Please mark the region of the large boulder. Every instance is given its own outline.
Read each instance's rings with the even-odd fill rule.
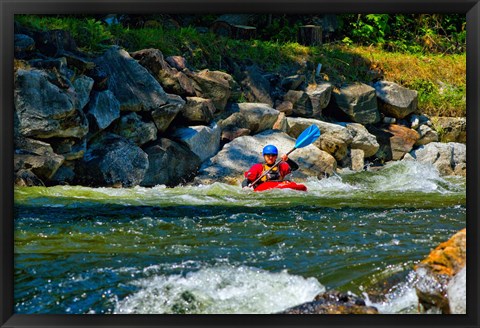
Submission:
[[[131,187],[137,185],[142,181],[149,166],[148,155],[140,148],[132,142],[112,133],[107,133],[99,135],[93,139],[87,150],[81,162],[79,163],[77,172],[80,184],[84,185],[97,186]]]
[[[220,112],[224,110],[228,100],[230,98],[232,90],[234,83],[232,76],[226,73],[218,71],[211,71],[207,69],[201,71],[197,73],[190,73],[188,76],[193,79],[198,86],[199,90],[201,93],[200,97],[211,99],[213,102],[216,110]]]
[[[146,67],[159,82],[167,93],[175,94],[186,97],[196,95],[195,87],[191,80],[185,74],[170,66],[167,60],[165,60],[161,51],[157,49],[145,49],[131,53],[131,56],[137,60],[142,66]]]
[[[249,66],[243,73],[244,77],[240,83],[242,87],[244,95],[248,102],[257,103],[262,103],[266,104],[271,107],[273,107],[273,101],[271,95],[271,87],[269,82],[261,73],[260,69],[256,66]]]
[[[373,124],[380,121],[380,114],[378,110],[375,89],[363,83],[356,83],[333,90],[332,94],[333,94],[336,106],[342,111],[354,122],[364,124]]]
[[[408,89],[393,82],[383,81],[379,81],[373,84],[379,101],[379,110],[387,116],[396,118],[397,119],[402,119],[417,110],[418,98],[418,91]]]
[[[434,129],[439,133],[439,142],[453,142],[466,143],[466,117],[431,117],[431,121],[433,124]]]
[[[148,154],[149,166],[141,185],[149,187],[157,185],[165,185],[171,187],[191,181],[194,177],[201,163],[200,158],[195,154],[186,146],[165,138],[160,138],[144,150]]]
[[[14,168],[14,172],[20,172],[17,176],[24,181],[26,185],[29,185],[28,180],[32,180],[36,186],[35,177],[37,177],[44,183],[52,177],[64,161],[64,157],[55,153],[49,144],[41,141],[28,138],[18,137],[15,141]],[[26,170],[30,171],[33,175],[25,173]]]
[[[49,81],[47,73],[43,71],[34,69],[30,70],[18,69],[15,75],[14,104],[19,121],[19,132],[25,136],[37,138],[66,137],[72,137],[81,138],[87,134],[88,130],[88,122],[83,112],[76,108],[75,93],[71,93],[66,90],[60,88]]]
[[[177,95],[167,94],[168,103],[164,105],[157,109],[151,112],[152,119],[158,129],[159,133],[165,133],[173,121],[186,105],[186,101],[181,98],[181,97]]]
[[[175,129],[171,135],[172,138],[187,145],[191,151],[197,155],[202,162],[215,155],[218,151],[220,147],[221,128],[214,122],[211,126],[198,126],[182,127]]]
[[[153,141],[157,139],[157,129],[154,123],[146,121],[139,115],[134,112],[122,116],[115,125],[112,131],[113,132],[133,142],[139,146],[143,145],[150,141]]]
[[[466,228],[453,235],[448,241],[441,244],[432,251],[427,258],[415,266],[415,270],[417,275],[417,280],[415,286],[417,295],[420,303],[425,309],[429,309],[433,307],[440,309],[445,314],[451,313],[447,291],[448,285],[451,279],[457,275],[466,265]]]
[[[159,108],[163,105],[167,103],[168,99],[166,94],[159,82],[141,65],[124,50],[117,46],[113,46],[103,54],[104,55],[95,60],[95,63],[103,69],[109,76],[109,88],[114,94],[120,103],[120,109],[123,111],[151,111]]]
[[[322,118],[322,110],[326,108],[330,101],[333,87],[330,83],[323,83],[314,86],[310,86],[304,91],[289,90],[284,97],[284,101],[290,101],[293,105],[293,115],[297,116],[313,118]]]
[[[273,130],[268,130],[253,136],[245,136],[239,137],[226,144],[220,152],[209,160],[203,163],[199,173],[195,180],[198,183],[209,184],[217,181],[220,182],[238,185],[244,178],[244,172],[248,170],[253,164],[264,161],[261,155],[262,148],[268,144],[272,144],[276,145],[280,153],[286,153],[294,147],[295,143],[295,139],[282,132]],[[307,147],[298,149],[290,155],[290,158],[298,163],[300,168],[292,174],[294,181],[304,181],[310,177],[323,177],[331,167],[325,164],[325,157],[330,158],[336,164],[335,159],[330,155],[312,145]]]
[[[120,117],[120,104],[114,95],[109,89],[105,91],[97,92],[93,92],[90,101],[85,109],[86,115],[89,121],[90,125],[90,132],[96,131],[100,131],[105,129],[115,120]]]
[[[405,157],[405,160],[416,160],[422,163],[432,164],[438,170],[441,175],[455,175],[466,176],[466,145],[461,143],[445,143],[433,142],[420,147],[410,152],[408,156]]]
[[[380,146],[376,138],[373,134],[369,133],[367,129],[363,125],[356,123],[346,123],[345,125],[347,129],[353,137],[350,147],[353,149],[363,150],[365,159],[374,155],[375,155],[378,150]]]

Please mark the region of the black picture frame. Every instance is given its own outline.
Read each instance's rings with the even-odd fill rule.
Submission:
[[[480,7],[478,0],[312,0],[250,0],[246,1],[210,0],[99,0],[29,0],[1,0],[0,56],[1,60],[1,82],[0,175],[1,190],[0,197],[1,222],[0,233],[0,323],[1,327],[128,327],[219,326],[223,327],[244,326],[296,327],[301,326],[341,327],[354,326],[387,327],[479,327],[478,307],[479,301],[479,263],[476,251],[480,249],[478,239],[478,212],[480,201],[477,191],[480,183],[476,166],[479,162],[479,102],[480,89],[479,85]],[[13,203],[13,74],[14,14],[90,14],[111,12],[124,13],[195,13],[199,14],[218,13],[357,13],[466,13],[467,21],[467,160],[469,166],[467,185],[467,242],[469,250],[467,254],[467,315],[413,315],[341,316],[321,315],[305,316],[270,315],[102,315],[14,315],[13,292]]]

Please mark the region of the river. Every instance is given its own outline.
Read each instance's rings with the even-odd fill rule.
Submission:
[[[368,305],[376,306],[381,313],[417,313],[418,309],[413,283],[413,266],[428,255],[432,249],[466,226],[466,179],[459,177],[440,177],[434,167],[413,162],[395,162],[378,171],[348,172],[338,176],[305,182],[309,191],[275,190],[257,193],[234,186],[218,183],[203,186],[165,187],[118,189],[69,186],[15,188],[15,231],[14,300],[16,313],[68,314],[89,313],[101,314],[122,313],[273,313],[313,299],[320,292],[332,289],[354,293],[365,298]]]

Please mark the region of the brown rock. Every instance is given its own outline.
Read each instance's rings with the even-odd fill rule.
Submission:
[[[450,314],[450,308],[447,293],[447,286],[452,277],[456,275],[466,264],[466,228],[457,233],[446,242],[441,244],[431,252],[427,258],[414,267],[418,277],[415,287],[417,295],[419,299],[419,303],[427,310],[433,307],[439,308],[445,314]]]
[[[386,130],[393,135],[390,138],[390,145],[392,153],[392,160],[399,160],[403,158],[406,153],[410,152],[420,136],[416,131],[406,127],[394,124],[390,124]]]
[[[464,267],[466,262],[466,229],[463,229],[450,238],[449,240],[441,244],[432,251],[427,258],[417,265],[417,268],[421,266],[427,266],[432,273],[449,275],[450,277],[454,275]]]
[[[281,112],[285,113],[286,116],[290,116],[293,112],[293,106],[292,102],[288,101],[283,101],[283,102],[279,104],[276,108],[279,112]]]

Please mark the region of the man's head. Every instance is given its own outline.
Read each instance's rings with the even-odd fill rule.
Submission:
[[[278,154],[278,149],[273,145],[268,145],[264,147],[262,153],[264,157],[265,162],[269,165],[270,165],[274,164],[277,158]]]

